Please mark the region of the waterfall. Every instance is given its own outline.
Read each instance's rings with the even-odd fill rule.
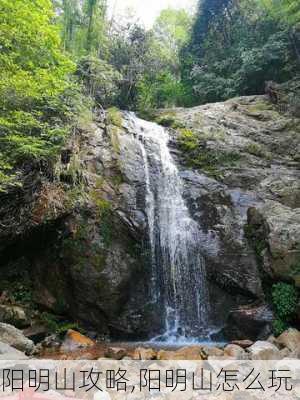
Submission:
[[[147,217],[151,260],[152,286],[151,295],[153,302],[158,302],[165,319],[164,333],[156,339],[169,341],[178,339],[207,338],[209,333],[209,298],[204,260],[201,254],[201,237],[198,225],[191,217],[188,209],[183,198],[183,183],[176,165],[168,148],[169,136],[167,130],[157,124],[139,119],[133,113],[127,113],[128,130],[132,135],[141,155],[145,179],[145,209]]]

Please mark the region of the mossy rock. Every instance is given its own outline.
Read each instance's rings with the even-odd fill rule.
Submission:
[[[123,123],[123,117],[121,112],[118,108],[114,107],[112,107],[107,110],[107,119],[108,123],[120,128],[122,127]]]
[[[241,157],[238,152],[227,152],[208,148],[206,144],[206,137],[194,132],[194,131],[187,129],[180,129],[179,141],[179,145],[183,153],[185,163],[188,167],[202,170],[210,176],[218,179],[221,175],[221,170],[223,167],[235,165],[237,161],[239,161]]]

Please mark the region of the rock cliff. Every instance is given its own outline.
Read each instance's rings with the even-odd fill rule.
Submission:
[[[136,155],[125,138],[133,134],[127,122],[127,114],[110,109],[105,116],[95,114],[92,121],[84,122],[63,151],[59,163],[24,165],[24,187],[0,195],[0,236],[1,292],[15,295],[15,303],[28,299],[28,307],[67,316],[102,334],[120,338],[146,338],[159,328],[159,312],[149,297],[149,255],[143,174],[132,161]],[[272,320],[272,311],[269,305],[268,286],[278,279],[299,283],[300,264],[300,121],[295,116],[281,112],[263,96],[253,96],[187,109],[173,109],[159,112],[150,117],[167,128],[170,136],[169,147],[184,183],[184,198],[191,214],[201,229],[202,245],[201,250],[206,261],[211,296],[214,304],[214,319],[227,337],[238,339],[263,337],[269,333]],[[14,292],[22,280],[24,284],[19,299]]]

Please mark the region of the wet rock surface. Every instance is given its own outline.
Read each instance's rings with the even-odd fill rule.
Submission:
[[[86,346],[83,348],[72,349],[72,351],[67,351],[61,347],[55,349],[51,346],[46,347],[39,353],[38,357],[67,360],[78,359],[89,359],[96,360],[100,359],[123,360],[156,360],[160,361],[175,360],[193,360],[197,361],[204,360],[268,360],[299,359],[300,355],[299,338],[300,332],[295,329],[289,329],[277,338],[271,338],[266,341],[246,342],[241,342],[242,346],[235,344],[225,344],[221,345],[207,344],[194,344],[186,347],[155,345],[152,343],[119,343],[95,342],[93,346]]]

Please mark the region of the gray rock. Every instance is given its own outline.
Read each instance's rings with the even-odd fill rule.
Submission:
[[[248,358],[247,354],[243,348],[237,345],[233,344],[228,344],[224,349],[224,355],[229,357],[233,357],[234,359],[243,360],[248,359]]]
[[[252,360],[277,360],[281,358],[281,355],[279,349],[274,345],[269,342],[265,341],[257,341],[250,347],[246,350],[250,353],[250,356]]]
[[[300,208],[292,209],[277,202],[271,201],[267,201],[264,205],[259,208],[251,209],[248,215],[248,222],[250,227],[254,230],[254,240],[260,240],[260,242],[265,244],[265,249],[263,253],[263,268],[272,278],[287,279],[294,279],[296,285],[300,287],[300,274],[296,267],[299,261],[300,253]]]
[[[22,352],[5,343],[1,342],[0,343],[0,360],[25,360],[29,358]]]
[[[300,351],[300,333],[298,330],[293,328],[290,328],[284,332],[278,337],[275,340],[275,344],[276,344],[281,347],[285,347],[292,351],[292,352],[297,350]]]
[[[265,304],[257,306],[242,306],[238,308],[231,311],[225,325],[224,332],[225,336],[230,340],[242,340],[246,339],[255,340],[258,338],[262,339],[266,339],[270,334],[272,330],[272,322],[274,318],[273,313],[270,307]]]
[[[3,323],[0,323],[0,341],[9,345],[17,349],[18,350],[25,352],[26,354],[30,354],[34,349],[34,342],[29,339],[25,337],[21,330],[18,329],[11,325]]]
[[[0,304],[0,321],[5,323],[12,324],[12,325],[17,327],[18,328],[23,328],[29,326],[30,322],[28,317],[27,316],[25,311],[22,307],[14,305],[8,305]]]

